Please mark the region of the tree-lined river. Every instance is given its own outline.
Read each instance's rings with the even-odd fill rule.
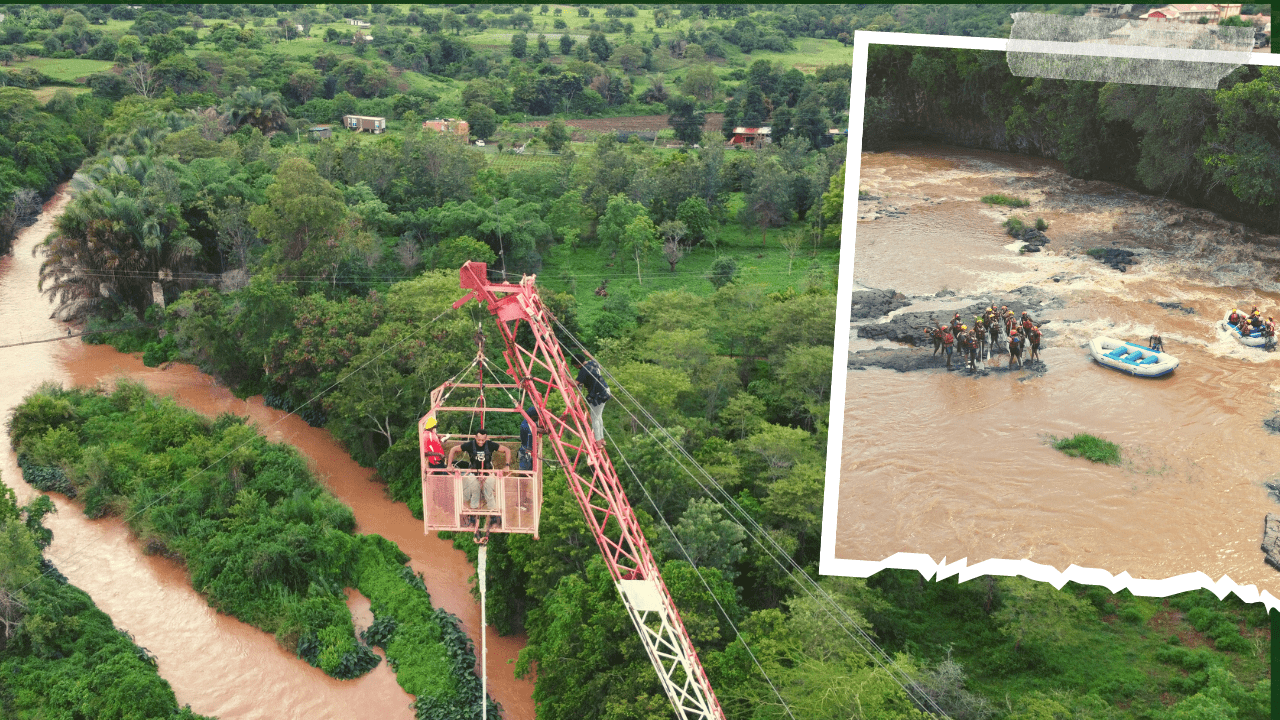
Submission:
[[[226,718],[413,718],[412,697],[401,689],[385,662],[356,681],[336,681],[280,648],[270,635],[212,609],[191,587],[184,568],[169,559],[146,556],[119,518],[87,520],[75,504],[55,495],[58,512],[45,520],[56,536],[46,554],[72,583],[90,594],[97,606],[159,659],[159,673],[172,684],[180,704],[188,704],[198,713]],[[424,575],[433,603],[459,616],[468,635],[479,645],[479,609],[468,588],[473,571],[464,554],[447,542],[425,532],[406,507],[386,499],[381,486],[370,481],[374,471],[359,467],[323,429],[310,428],[303,420],[264,406],[260,397],[242,401],[191,366],[175,364],[163,369],[145,367],[139,358],[71,339],[0,348],[0,411],[6,419],[23,397],[44,381],[83,385],[128,377],[207,416],[229,411],[246,416],[265,430],[269,440],[294,444],[308,459],[313,470],[332,492],[354,510],[358,531],[386,536],[411,557],[410,565]],[[31,255],[69,201],[65,190],[48,203],[37,224],[20,232],[11,255],[0,257],[0,345],[66,336],[67,326],[49,318],[51,304],[36,290],[40,257]],[[532,681],[514,679],[512,661],[525,643],[522,637],[500,637],[489,628],[489,691],[512,720],[533,719]],[[27,502],[36,492],[23,482],[7,440],[0,461],[3,483],[17,490],[20,503]],[[368,601],[352,592],[349,600],[359,628],[369,625]]]

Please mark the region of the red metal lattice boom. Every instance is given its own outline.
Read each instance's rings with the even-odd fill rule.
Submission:
[[[473,299],[485,304],[495,317],[505,345],[504,355],[511,375],[533,401],[540,423],[606,560],[606,564],[678,716],[683,719],[724,720],[724,714],[716,698],[612,464],[601,443],[593,435],[587,407],[552,328],[551,317],[536,292],[533,276],[526,276],[517,284],[489,282],[486,263],[469,262],[460,270],[461,285],[469,294],[453,304],[456,309]],[[534,348],[525,348],[515,341],[521,322],[526,323],[534,338]],[[567,411],[557,417],[547,410],[547,397],[559,392]],[[578,462],[585,458],[592,474],[585,476],[578,472]]]

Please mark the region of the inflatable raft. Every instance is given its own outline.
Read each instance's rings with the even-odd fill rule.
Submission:
[[[1261,331],[1252,329],[1249,335],[1243,335],[1239,329],[1229,323],[1230,311],[1224,315],[1223,319],[1219,324],[1219,328],[1225,331],[1244,345],[1251,347],[1264,347],[1267,339],[1262,336]]]
[[[1158,377],[1169,373],[1178,367],[1179,361],[1169,354],[1154,351],[1142,346],[1108,337],[1098,337],[1090,341],[1091,354],[1098,363],[1133,375],[1145,377]]]

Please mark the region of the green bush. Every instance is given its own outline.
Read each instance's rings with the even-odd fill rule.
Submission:
[[[1054,439],[1053,447],[1072,457],[1084,457],[1092,461],[1112,465],[1120,464],[1120,449],[1118,445],[1094,436],[1081,433],[1069,438]]]
[[[1025,224],[1018,218],[1014,217],[1010,217],[1003,222],[1002,226],[1006,228],[1007,234],[1011,236],[1016,236],[1022,233],[1026,228]]]
[[[1042,232],[1048,228],[1048,223],[1042,218],[1038,217],[1035,222],[1035,229]]]
[[[1001,194],[992,194],[981,197],[981,201],[990,204],[1018,208],[1029,206],[1031,203],[1024,199],[1012,197]]]
[[[1145,615],[1139,607],[1135,605],[1128,605],[1121,609],[1118,614],[1119,618],[1125,622],[1135,625],[1145,623],[1147,619]]]
[[[1222,618],[1221,614],[1213,609],[1205,607],[1194,607],[1187,612],[1186,617],[1187,622],[1193,626],[1199,632],[1207,632],[1216,622]]]

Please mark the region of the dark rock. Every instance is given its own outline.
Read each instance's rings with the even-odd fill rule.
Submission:
[[[850,356],[848,366],[849,370],[863,370],[869,367],[881,367],[895,370],[899,372],[906,372],[929,369],[945,369],[945,357],[940,354],[932,355],[927,351],[914,349],[886,349],[882,348],[859,352]],[[958,360],[958,356],[953,356],[952,366],[963,365]]]
[[[1280,571],[1280,516],[1269,512],[1264,519],[1264,536],[1262,541],[1261,548],[1265,555],[1265,561]]]
[[[1196,309],[1182,306],[1180,303],[1172,302],[1155,302],[1159,306],[1167,309],[1180,311],[1186,314],[1196,314]]]
[[[882,290],[871,289],[852,292],[851,320],[868,319],[886,316],[893,311],[911,304],[909,300],[892,290]]]
[[[1107,265],[1121,272],[1126,272],[1128,267],[1137,264],[1138,262],[1133,251],[1120,248],[1096,248],[1088,253],[1097,259],[1105,265]]]
[[[954,290],[944,289],[935,293],[934,297],[953,297],[957,294]]]
[[[1036,288],[1025,286],[1003,296],[991,296],[981,301],[973,303],[959,310],[905,313],[897,315],[888,322],[862,325],[858,327],[857,337],[875,340],[887,340],[915,345],[933,345],[924,330],[940,322],[946,325],[956,311],[967,324],[990,305],[1007,306],[1019,316],[1024,309],[1034,317],[1047,308],[1062,301],[1048,295]],[[1042,326],[1048,322],[1039,321]]]
[[[1263,483],[1269,492],[1269,496],[1276,502],[1280,503],[1280,480],[1274,480]]]
[[[1052,242],[1043,232],[1031,227],[1027,227],[1012,237],[1027,244],[1026,252],[1037,252],[1042,247]]]
[[[945,356],[941,354],[933,354],[929,348],[879,348],[849,354],[848,370],[864,370],[871,366],[891,369],[902,373],[925,370],[947,370]],[[1044,375],[1049,368],[1040,360],[1024,360],[1021,368],[1002,365],[997,367],[987,366],[981,358],[976,370],[970,370],[958,351],[953,356],[950,371],[968,376],[981,377],[1012,371],[1026,371],[1027,376],[1022,379]]]
[[[1278,414],[1264,421],[1264,426],[1269,430],[1274,433],[1280,434],[1280,412]]]

